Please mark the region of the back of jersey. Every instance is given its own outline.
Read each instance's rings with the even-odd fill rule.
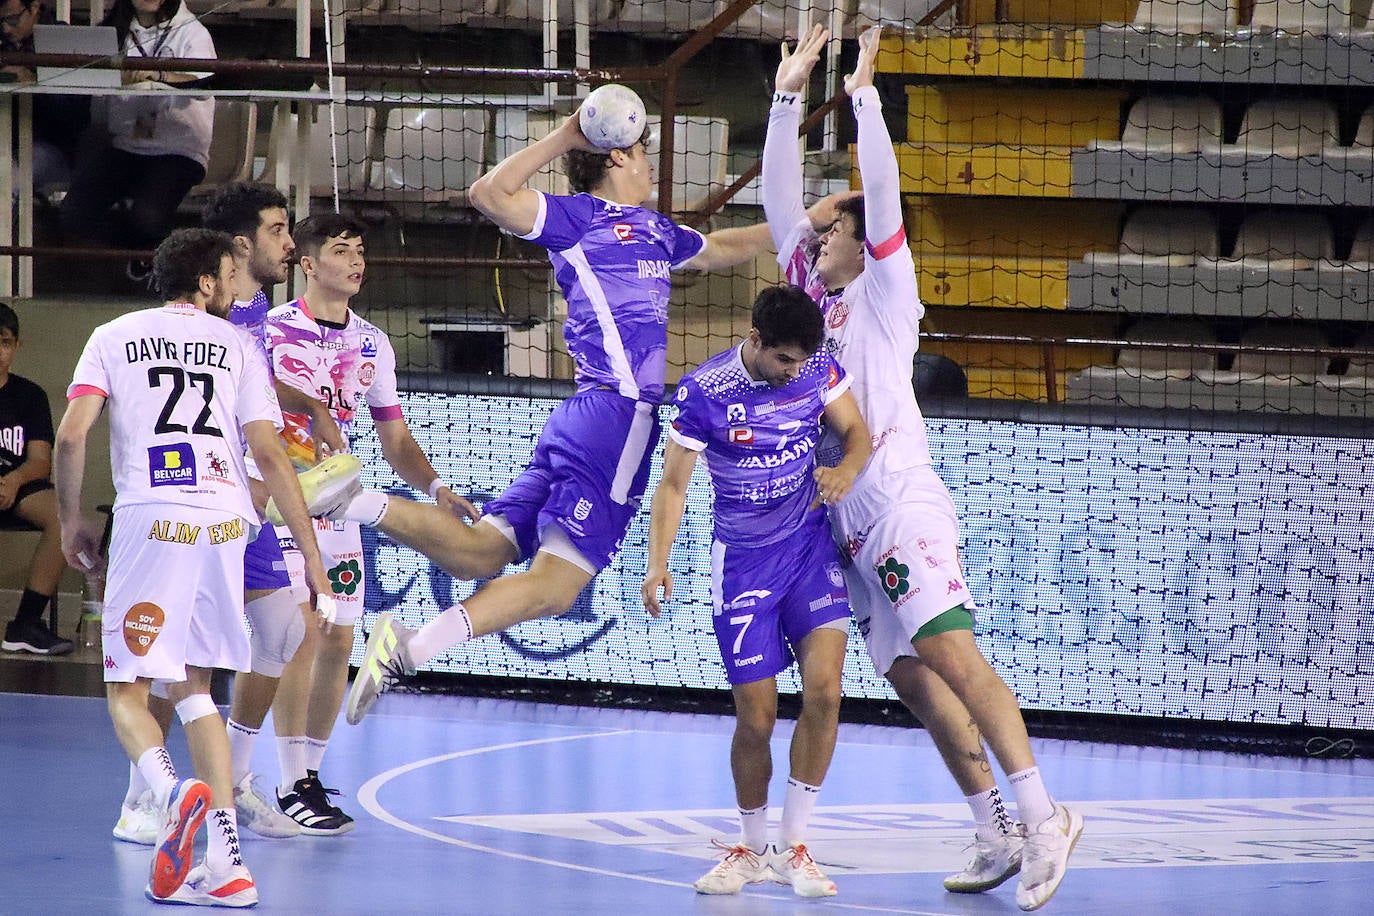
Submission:
[[[246,332],[189,305],[175,304],[125,315],[96,329],[78,361],[68,398],[95,393],[107,397],[111,431],[111,460],[117,496],[115,506],[143,503],[166,503],[227,511],[254,521],[257,517],[247,486],[241,425],[264,418],[280,428],[280,413],[263,358]]]

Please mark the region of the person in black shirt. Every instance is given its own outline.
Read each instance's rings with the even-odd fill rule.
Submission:
[[[54,432],[47,396],[40,386],[9,371],[20,342],[18,316],[6,303],[0,303],[0,529],[21,522],[40,528],[43,532],[30,564],[28,580],[15,618],[6,626],[2,649],[46,655],[60,655],[72,652],[73,643],[56,635],[44,624],[41,614],[53,596],[66,563],[62,553],[56,495],[49,479]]]

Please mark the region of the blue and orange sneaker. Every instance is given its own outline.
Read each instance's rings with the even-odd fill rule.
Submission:
[[[184,882],[192,867],[195,837],[204,823],[211,804],[212,794],[209,785],[197,779],[187,778],[177,783],[165,810],[163,823],[158,833],[147,892],[148,898],[158,901],[171,897]]]

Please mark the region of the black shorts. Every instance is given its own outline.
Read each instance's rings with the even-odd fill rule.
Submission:
[[[22,529],[30,526],[28,522],[17,512],[18,506],[29,496],[54,488],[53,483],[47,479],[30,481],[20,486],[16,493],[14,502],[9,509],[0,511],[0,529]]]

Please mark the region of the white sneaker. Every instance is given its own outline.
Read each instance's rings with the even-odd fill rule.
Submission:
[[[769,864],[780,883],[791,885],[795,894],[802,897],[816,897],[833,896],[837,894],[836,885],[819,868],[804,844],[798,844],[790,847],[780,848],[775,846]]]
[[[403,677],[415,674],[416,670],[407,648],[408,643],[415,632],[395,622],[390,612],[383,612],[378,618],[365,646],[365,653],[347,697],[345,708],[346,721],[351,725],[359,724],[380,695],[395,686]]]
[[[695,882],[694,887],[697,893],[711,895],[736,894],[747,884],[761,883],[770,877],[766,853],[756,853],[743,844],[728,846],[713,839],[713,845],[726,851],[722,861]]]
[[[114,838],[126,842],[149,846],[155,845],[158,830],[162,824],[161,811],[157,805],[152,789],[148,789],[141,794],[133,806],[122,804],[120,817],[112,832]]]
[[[211,873],[203,860],[191,870],[182,884],[166,898],[154,898],[149,889],[144,894],[155,902],[199,906],[236,907],[251,907],[259,903],[259,895],[252,877],[247,868],[241,864],[232,865],[222,873]]]
[[[270,801],[254,781],[254,774],[248,773],[233,790],[233,794],[238,826],[266,838],[288,838],[300,835],[301,827],[297,822],[280,811],[276,804]]]
[[[1064,805],[1056,804],[1054,814],[1038,825],[1028,827],[1022,854],[1022,869],[1016,897],[1018,906],[1025,911],[1035,910],[1044,905],[1053,896],[1064,876],[1069,857],[1083,829],[1083,817]]]
[[[337,453],[299,474],[298,479],[310,517],[323,517],[346,507],[351,500],[361,492],[360,472],[362,467],[359,459],[348,453]],[[285,520],[280,513],[274,499],[269,499],[264,511],[264,518],[273,525],[285,525]]]
[[[946,877],[943,884],[946,890],[956,893],[980,893],[996,888],[1020,871],[1025,828],[1018,824],[1016,834],[999,834],[991,840],[975,836],[973,856],[960,872]]]

